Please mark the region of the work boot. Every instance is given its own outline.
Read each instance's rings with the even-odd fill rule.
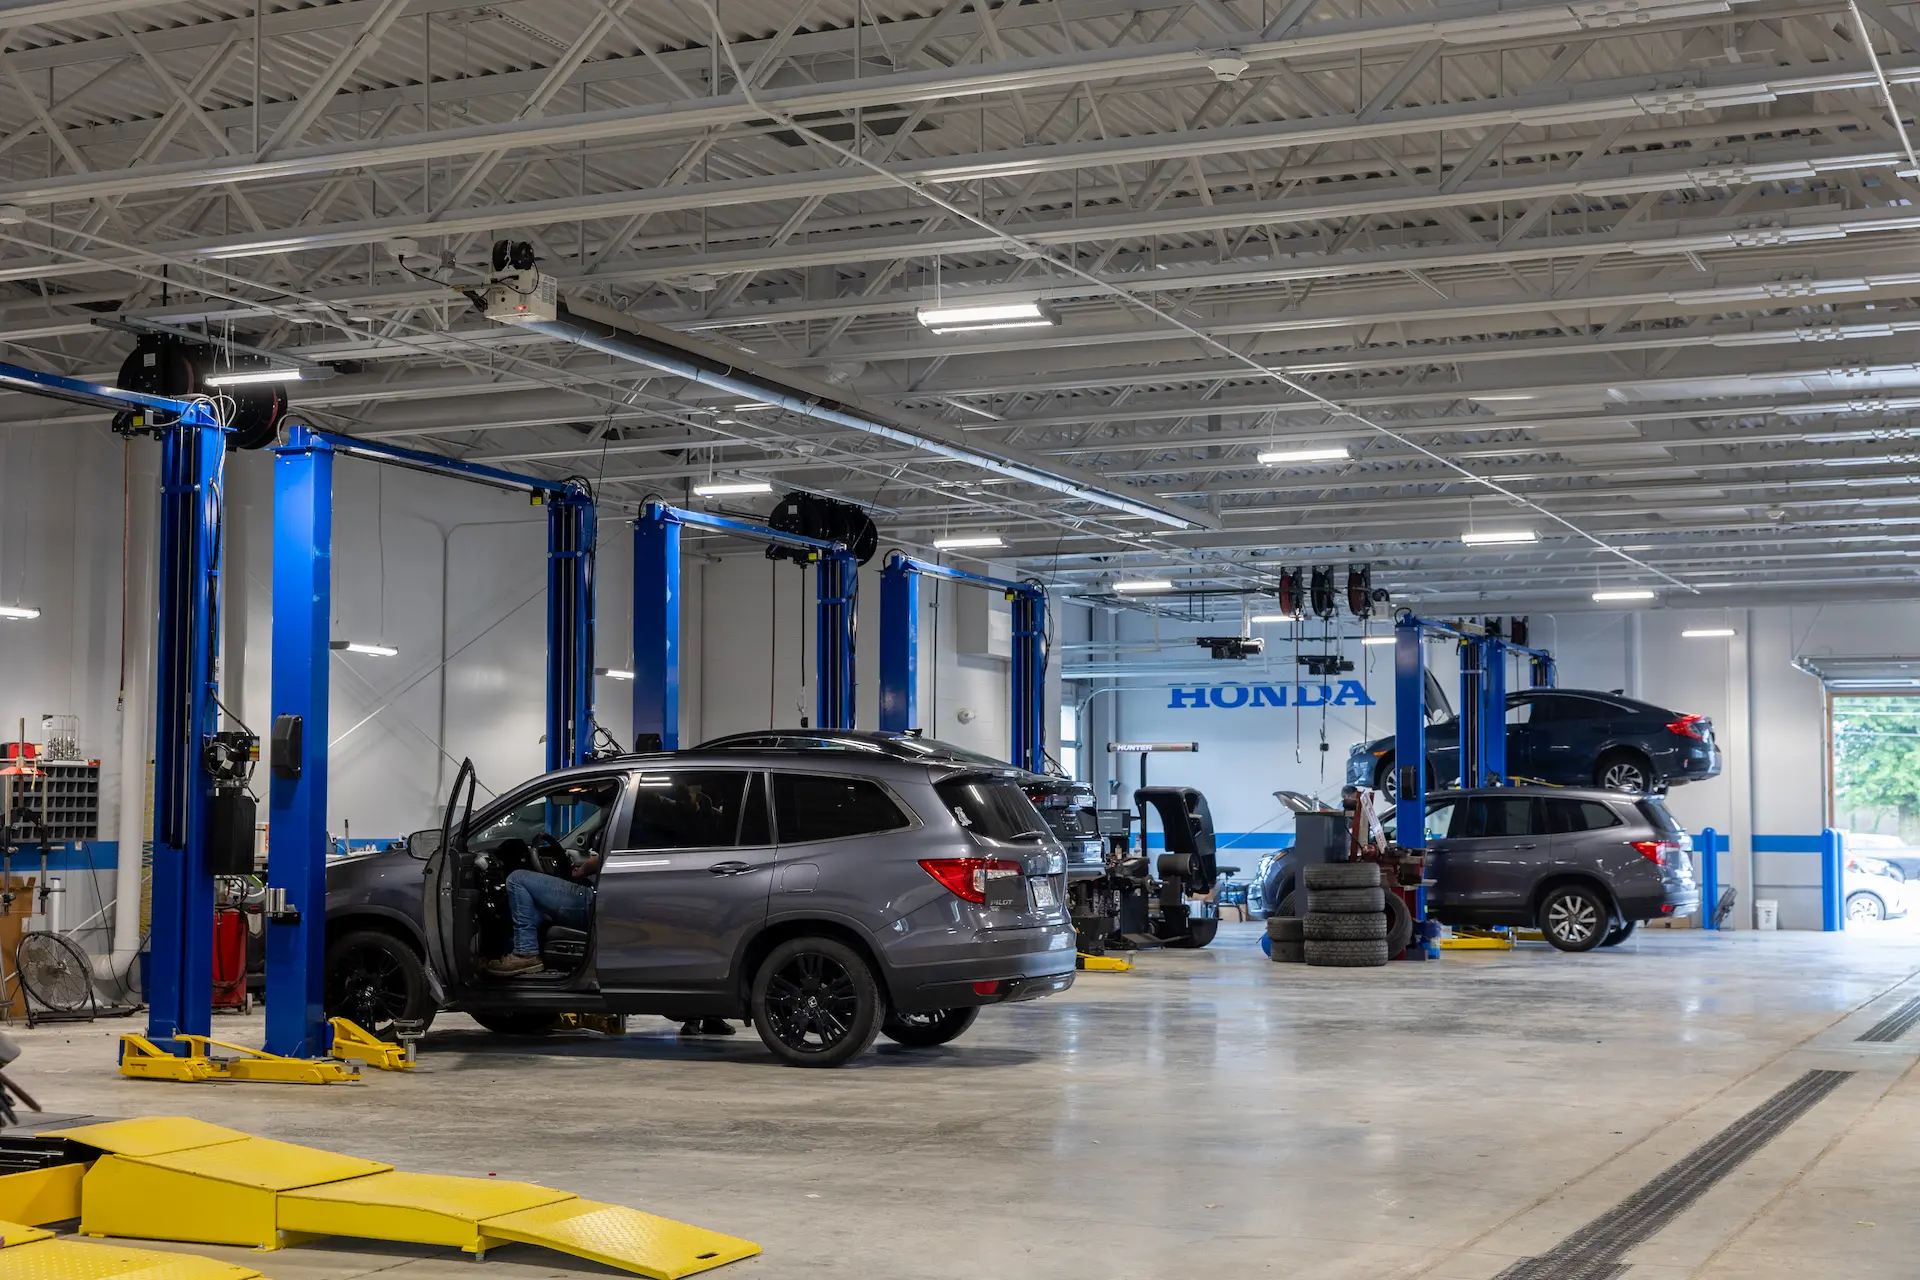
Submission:
[[[544,967],[543,961],[536,955],[511,954],[489,961],[484,967],[486,972],[493,976],[508,977],[539,970]]]
[[[735,1030],[729,1022],[720,1018],[709,1018],[701,1020],[688,1020],[681,1025],[679,1034],[683,1036],[709,1035],[720,1036],[730,1036],[736,1034]]]

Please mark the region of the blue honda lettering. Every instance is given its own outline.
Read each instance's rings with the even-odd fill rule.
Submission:
[[[1342,680],[1339,685],[1339,691],[1332,704],[1338,706],[1349,705],[1370,706],[1377,705],[1358,681]]]
[[[1296,706],[1311,707],[1324,706],[1329,704],[1333,690],[1330,686],[1324,685],[1311,686],[1299,685],[1296,689]],[[1316,690],[1319,696],[1315,699],[1310,699],[1306,696],[1310,690]]]
[[[1207,690],[1203,687],[1183,689],[1177,687],[1171,690],[1171,698],[1169,709],[1192,708],[1190,709],[1204,708],[1207,704]]]
[[[1244,684],[1213,688],[1210,695],[1213,706],[1225,709],[1237,708],[1246,705],[1249,699],[1249,690]],[[1230,702],[1222,696],[1228,692],[1238,696]]]
[[[1262,685],[1253,687],[1252,705],[1256,707],[1266,706],[1283,707],[1287,706],[1285,687],[1277,688],[1272,686]]]

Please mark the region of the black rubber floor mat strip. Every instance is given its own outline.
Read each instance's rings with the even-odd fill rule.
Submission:
[[[1720,1180],[1854,1074],[1842,1071],[1810,1071],[1785,1087],[1615,1206],[1564,1239],[1548,1253],[1516,1262],[1501,1272],[1497,1280],[1608,1280],[1625,1272],[1621,1259],[1628,1251],[1657,1234]]]
[[[1908,1001],[1857,1038],[1857,1042],[1891,1042],[1898,1039],[1920,1022],[1920,996]]]

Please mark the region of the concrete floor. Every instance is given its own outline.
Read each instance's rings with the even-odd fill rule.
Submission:
[[[1646,933],[1617,951],[1565,957],[1538,945],[1358,972],[1273,965],[1256,949],[1260,925],[1229,925],[1206,952],[1150,954],[1131,975],[1086,975],[1066,997],[986,1013],[968,1036],[943,1051],[882,1050],[839,1072],[775,1067],[751,1034],[683,1045],[663,1020],[640,1020],[626,1039],[505,1040],[449,1015],[426,1041],[423,1070],[336,1089],[125,1082],[112,1073],[112,1040],[126,1024],[34,1029],[16,1074],[49,1108],[118,1115],[179,1113],[427,1171],[489,1174],[547,1183],[757,1240],[765,1254],[713,1274],[724,1279],[964,1277],[1492,1277],[1517,1259],[1545,1251],[1806,1070],[1831,1067],[1858,1073],[1632,1255],[1631,1278],[1916,1277],[1920,1268],[1920,1027],[1893,1044],[1856,1044],[1853,1037],[1920,990],[1920,947],[1910,935]],[[611,1274],[519,1245],[490,1254],[483,1273],[451,1251],[311,1246],[272,1254],[195,1250],[250,1261],[276,1280],[381,1276],[397,1280]],[[257,1042],[258,1018],[220,1020],[223,1038]]]

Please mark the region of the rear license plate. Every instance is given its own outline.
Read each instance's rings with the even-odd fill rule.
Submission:
[[[1058,902],[1052,882],[1046,878],[1034,878],[1029,881],[1031,888],[1034,906],[1037,911],[1051,911],[1057,908]]]

